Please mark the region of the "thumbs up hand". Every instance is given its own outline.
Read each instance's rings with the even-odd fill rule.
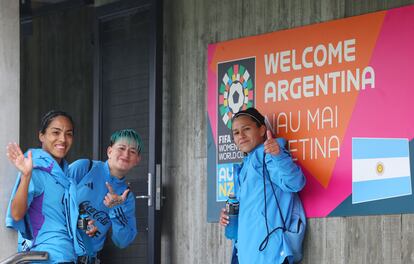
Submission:
[[[265,153],[273,155],[278,155],[280,151],[280,149],[278,144],[275,139],[274,139],[272,134],[270,130],[267,130],[267,138],[265,142],[264,143],[264,149]]]

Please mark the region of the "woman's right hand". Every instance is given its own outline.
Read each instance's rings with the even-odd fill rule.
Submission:
[[[220,216],[220,220],[219,222],[221,226],[226,227],[229,223],[229,217],[227,213],[225,208],[222,208],[221,211]]]
[[[17,169],[22,173],[22,177],[30,177],[33,169],[32,155],[31,151],[28,151],[28,154],[26,158],[17,143],[9,143],[7,147],[7,156],[13,165],[14,164]]]
[[[28,198],[28,190],[33,168],[32,157],[31,151],[28,152],[28,156],[25,158],[19,146],[15,143],[9,143],[7,147],[7,157],[15,166],[21,173],[21,176],[19,186],[12,201],[11,208],[11,215],[14,220],[17,221],[21,220],[25,216],[28,206],[27,202]]]
[[[98,227],[94,225],[95,221],[93,220],[89,220],[88,222],[86,233],[89,237],[94,237],[98,231]]]

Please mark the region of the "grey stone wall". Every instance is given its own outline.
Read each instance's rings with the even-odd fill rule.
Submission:
[[[0,260],[12,255],[16,250],[16,234],[12,230],[8,230],[5,226],[5,214],[9,199],[10,193],[15,181],[17,172],[9,162],[6,156],[6,145],[10,142],[18,142],[19,138],[19,83],[20,79],[19,44],[19,1],[11,0],[2,0],[0,3],[0,127],[0,184],[1,188],[0,197],[0,239],[1,243],[0,250]]]

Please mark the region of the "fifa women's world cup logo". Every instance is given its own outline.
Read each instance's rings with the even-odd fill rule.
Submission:
[[[255,70],[255,58],[246,58],[235,61],[229,61],[218,64],[217,86],[219,90],[218,95],[218,109],[217,132],[217,140],[216,144],[217,148],[216,159],[217,159],[216,196],[216,201],[225,201],[230,193],[234,193],[233,168],[233,164],[238,163],[242,160],[243,156],[231,138],[232,117],[238,112],[254,106]]]
[[[232,64],[223,75],[219,88],[219,112],[222,120],[227,127],[231,130],[231,122],[233,115],[242,110],[249,108],[253,106],[253,87],[254,89],[252,78],[253,77],[247,68],[241,64],[233,63]]]

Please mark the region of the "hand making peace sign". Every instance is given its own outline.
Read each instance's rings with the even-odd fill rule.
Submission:
[[[109,192],[106,195],[103,202],[108,208],[111,208],[115,206],[123,203],[127,198],[128,194],[130,190],[128,189],[125,190],[121,196],[115,193],[111,185],[107,182],[106,181],[106,185],[107,187]]]

